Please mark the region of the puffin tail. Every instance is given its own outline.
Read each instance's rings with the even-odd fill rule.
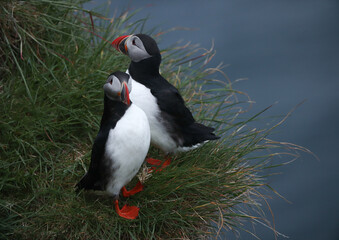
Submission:
[[[216,140],[220,138],[219,136],[215,135],[214,131],[215,129],[211,127],[208,127],[202,124],[195,122],[194,123],[184,130],[184,144],[182,144],[186,147],[189,147],[202,144],[210,140]]]
[[[75,188],[76,188],[76,192],[78,192],[82,189],[89,190],[101,190],[98,185],[99,184],[95,184],[96,182],[91,174],[90,175],[88,171],[76,185]]]

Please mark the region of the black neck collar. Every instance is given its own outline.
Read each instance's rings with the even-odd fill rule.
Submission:
[[[114,114],[114,112],[118,109],[127,109],[129,106],[122,102],[117,100],[113,100],[109,98],[105,95],[104,98],[104,115],[109,115],[107,116]]]
[[[155,76],[159,75],[159,69],[161,61],[161,57],[160,52],[159,54],[143,60],[139,62],[134,62],[132,61],[129,67],[129,73],[132,77],[134,79],[137,81],[142,78],[151,76]]]
[[[105,94],[104,99],[104,110],[101,121],[100,126],[100,130],[114,128],[116,124],[125,113],[129,106],[120,101],[110,100]]]

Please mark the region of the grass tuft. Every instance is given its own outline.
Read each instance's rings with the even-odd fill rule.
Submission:
[[[242,119],[241,115],[249,100],[245,94],[235,90],[220,67],[210,68],[205,67],[214,54],[213,49],[203,50],[189,44],[182,46],[176,45],[163,51],[162,74],[178,88],[198,121],[215,127],[222,140],[209,143],[196,150],[176,156],[172,164],[163,171],[150,175],[144,191],[123,201],[141,207],[140,217],[132,222],[116,216],[111,198],[91,192],[76,194],[73,187],[85,172],[90,160],[91,146],[98,130],[103,107],[103,95],[102,86],[108,74],[114,71],[127,69],[128,59],[114,51],[109,42],[120,34],[138,32],[143,28],[145,19],[129,24],[132,14],[128,13],[109,19],[96,12],[89,12],[81,9],[81,1],[71,1],[33,0],[28,2],[8,0],[0,2],[0,25],[1,29],[0,48],[1,71],[0,94],[1,103],[0,114],[0,177],[0,239],[172,239],[179,238],[192,239],[203,238],[213,234],[218,235],[223,228],[229,231],[237,231],[242,228],[243,221],[261,222],[274,230],[265,213],[263,188],[269,196],[273,191],[267,185],[263,170],[267,168],[281,166],[272,162],[280,152],[294,155],[296,150],[305,150],[294,145],[276,142],[268,139],[271,129],[259,130],[247,127],[248,123],[256,120],[261,112],[248,119]],[[151,148],[149,156],[163,158],[156,149]],[[218,72],[221,80],[214,78]]]

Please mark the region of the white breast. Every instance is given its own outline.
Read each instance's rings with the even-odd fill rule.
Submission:
[[[132,90],[130,94],[130,98],[132,102],[143,110],[147,116],[149,121],[151,133],[151,142],[155,145],[161,149],[166,153],[172,152],[177,149],[177,144],[172,138],[167,131],[164,125],[164,123],[160,114],[161,112],[157,103],[156,98],[152,94],[150,90],[142,84],[141,84],[130,77],[132,81]]]
[[[148,119],[142,110],[133,103],[127,110],[122,118],[117,123],[114,129],[110,130],[106,145],[105,157],[111,160],[112,176],[107,186],[106,191],[115,196],[119,194],[121,188],[129,182],[135,176],[142,164],[147,154],[150,144],[150,131]]]

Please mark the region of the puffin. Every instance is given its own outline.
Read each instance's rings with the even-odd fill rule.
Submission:
[[[124,205],[120,210],[118,201],[120,190],[125,198],[143,190],[143,185],[139,182],[132,190],[128,191],[125,186],[137,173],[145,159],[150,145],[150,129],[148,119],[144,111],[130,101],[129,93],[132,87],[129,74],[120,71],[110,74],[106,82],[103,87],[104,91],[104,108],[99,131],[96,137],[92,148],[90,165],[88,170],[76,186],[78,192],[80,189],[91,190],[97,190],[106,192],[115,199],[115,208],[118,215],[127,219],[135,219],[138,215],[139,211],[139,207]]]
[[[156,41],[151,37],[145,34],[133,34],[118,37],[112,43],[113,47],[118,51],[128,56],[131,61],[128,70],[125,72],[130,75],[133,88],[130,97],[132,101],[146,113],[149,121],[151,133],[151,143],[163,151],[168,157],[161,167],[164,167],[170,164],[170,159],[169,154],[187,151],[194,149],[211,140],[216,140],[221,138],[214,133],[215,129],[204,125],[195,121],[190,110],[186,106],[184,101],[177,88],[168,82],[165,78],[160,75],[159,70],[161,59],[161,55]],[[146,162],[156,165],[161,165],[161,161],[156,159],[149,158]]]

